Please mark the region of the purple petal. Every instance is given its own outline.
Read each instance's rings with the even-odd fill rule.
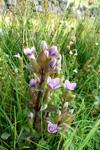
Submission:
[[[51,81],[51,79],[50,75],[47,79],[47,83],[48,85]]]
[[[72,83],[72,88],[74,89],[75,88],[77,84],[76,83]]]
[[[55,87],[60,81],[60,78],[54,78],[56,79],[52,79],[54,83]]]
[[[58,130],[54,130],[53,132],[52,130],[52,133],[56,133],[57,131]]]
[[[36,85],[37,79],[31,79],[30,82],[30,87],[34,87]]]
[[[55,86],[55,89],[60,88],[60,85],[56,85],[58,86]]]
[[[33,46],[31,49],[29,48],[24,49],[24,54],[28,56],[32,55],[35,50],[35,48]]]
[[[53,124],[53,129],[56,129],[57,128],[57,124]]]
[[[56,65],[57,61],[54,57],[51,62],[49,64],[50,68],[54,68]]]
[[[50,123],[48,124],[48,128],[49,128],[54,124]]]

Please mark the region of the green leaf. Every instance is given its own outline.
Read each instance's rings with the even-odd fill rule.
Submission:
[[[100,119],[99,119],[92,129],[84,140],[83,142],[78,149],[78,150],[82,150],[84,147],[88,142],[91,137],[93,137],[94,132],[97,130],[100,123]]]
[[[6,132],[2,134],[1,137],[3,140],[7,140],[10,136],[12,134],[10,134]]]
[[[33,72],[35,70],[33,70],[31,65],[24,65],[25,68]]]
[[[9,150],[5,148],[6,147],[0,146],[0,150]]]
[[[40,67],[37,63],[36,60],[31,58],[31,62],[32,68],[34,71],[39,72],[40,71]]]
[[[44,110],[42,111],[47,112],[53,112],[58,110],[56,109],[60,108],[56,106],[51,104],[48,104],[48,107]]]
[[[69,147],[72,141],[73,137],[74,136],[76,131],[78,127],[79,123],[78,123],[77,127],[76,127],[68,141],[66,146],[64,150],[68,150]]]

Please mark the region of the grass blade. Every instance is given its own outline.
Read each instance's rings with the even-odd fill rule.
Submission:
[[[87,143],[91,137],[93,137],[94,132],[96,131],[100,123],[100,119],[99,119],[92,129],[87,136],[83,142],[80,146],[78,150],[82,150],[83,148]]]

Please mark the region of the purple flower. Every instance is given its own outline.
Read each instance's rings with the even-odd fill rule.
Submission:
[[[28,117],[31,121],[33,118],[33,113],[31,112],[28,116]]]
[[[55,124],[49,123],[48,126],[48,132],[52,133],[56,133],[57,132],[56,127],[57,129],[57,124]]]
[[[70,81],[68,80],[66,80],[64,85],[68,91],[70,90],[74,90],[75,86],[76,88],[76,83],[70,83]]]
[[[42,41],[41,46],[40,44],[40,49],[43,50],[47,50],[47,46],[46,41]]]
[[[28,48],[24,49],[24,54],[30,57],[31,58],[33,58],[33,52],[35,51],[35,47],[31,47],[33,48]]]
[[[59,78],[51,79],[50,75],[47,79],[47,83],[51,89],[56,89],[60,87],[61,86],[57,84],[61,81],[60,80]]]
[[[31,79],[30,82],[30,87],[35,87],[36,83],[37,83],[37,79]]]
[[[58,53],[57,46],[53,46],[49,48],[49,56],[52,57],[56,56]]]
[[[54,57],[50,63],[49,62],[49,66],[52,70],[56,65],[57,61]]]

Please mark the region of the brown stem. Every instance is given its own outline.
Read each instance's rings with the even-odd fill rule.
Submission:
[[[35,110],[36,112],[33,125],[33,128],[35,128],[35,125],[37,117],[37,112],[38,112],[40,108],[39,107],[39,103],[41,96],[42,92],[40,91],[39,91],[36,104]],[[41,85],[44,81],[43,69],[42,71],[41,80],[40,85],[41,87]]]

